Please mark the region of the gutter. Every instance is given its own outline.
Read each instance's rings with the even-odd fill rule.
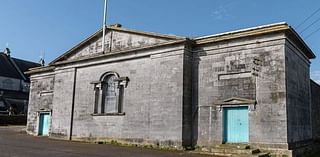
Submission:
[[[70,129],[69,139],[70,141],[72,140],[73,126],[74,113],[75,99],[76,82],[77,70],[77,69],[76,67],[74,71],[73,86],[72,97],[72,101],[71,114]]]
[[[28,69],[30,70],[23,73],[25,74],[29,74],[27,75],[34,74],[35,74],[47,72],[51,72],[56,68],[53,66],[48,66],[44,67],[39,67]]]

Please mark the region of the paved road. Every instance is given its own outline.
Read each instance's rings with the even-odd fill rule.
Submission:
[[[208,156],[195,154],[191,154],[187,152],[171,152],[139,148],[128,147],[124,147],[109,145],[103,145],[80,143],[76,142],[62,141],[54,140],[42,137],[35,137],[27,135],[22,131],[24,129],[21,127],[0,127],[0,157],[183,157],[210,157]]]

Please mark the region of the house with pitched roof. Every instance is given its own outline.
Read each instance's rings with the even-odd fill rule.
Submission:
[[[10,49],[6,48],[4,52],[0,52],[0,113],[5,114],[27,114],[27,108],[29,96],[29,86],[30,80],[28,74],[24,74],[28,69],[40,66],[40,64],[28,61],[15,58],[11,56]]]
[[[316,143],[319,139],[319,115],[312,111],[320,109],[319,98],[319,89],[316,83],[310,80],[310,64],[315,55],[293,28],[286,23],[277,23],[267,25],[207,36],[192,39],[183,37],[138,31],[122,28],[120,24],[106,27],[105,45],[102,45],[102,29],[92,35],[60,56],[45,67],[34,68],[27,72],[31,76],[30,95],[27,130],[29,134],[68,140],[93,141],[114,140],[131,143],[148,144],[188,148],[196,146],[210,148],[211,153],[219,153],[224,152],[225,146],[231,146],[231,150],[238,149],[242,145],[251,146],[245,148],[256,148],[276,154],[291,156],[298,156],[309,150],[316,150]],[[256,153],[259,151],[249,149],[249,151]]]

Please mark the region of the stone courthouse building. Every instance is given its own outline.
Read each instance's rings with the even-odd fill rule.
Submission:
[[[286,22],[262,26],[191,39],[177,36],[149,33],[122,28],[120,24],[107,27],[105,42],[105,51],[102,53],[102,29],[95,33],[53,61],[47,67],[35,68],[26,73],[31,74],[31,89],[28,116],[27,133],[35,135],[47,135],[53,138],[72,140],[101,140],[112,139],[138,143],[178,146],[213,146],[225,143],[245,143],[261,148],[286,150],[289,155],[296,156],[307,148],[311,148],[320,138],[320,116],[318,111],[320,107],[319,98],[320,87],[310,79],[310,59],[316,58],[314,54],[297,33]]]

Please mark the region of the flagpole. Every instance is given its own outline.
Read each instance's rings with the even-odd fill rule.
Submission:
[[[107,19],[107,10],[108,0],[105,0],[104,5],[104,10],[103,25],[103,31],[102,46],[102,53],[105,53],[105,35],[106,29],[107,21],[106,17]]]

